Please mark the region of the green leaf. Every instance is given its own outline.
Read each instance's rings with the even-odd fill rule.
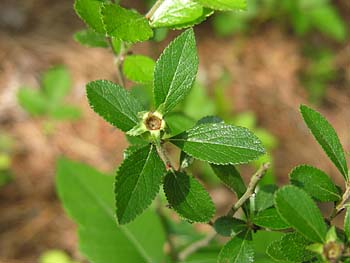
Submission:
[[[182,172],[168,172],[165,178],[164,185],[164,191],[166,195],[168,201],[171,206],[178,214],[187,219],[194,222],[209,222],[213,216],[215,212],[215,208],[213,203],[208,193],[198,181],[194,178]]]
[[[226,263],[230,262],[245,263],[250,263],[254,262],[254,251],[250,241],[248,239],[249,233],[248,230],[244,236],[237,236],[233,238],[228,242],[225,245],[220,252],[219,256],[218,257],[218,263]]]
[[[280,216],[275,208],[269,208],[260,212],[254,217],[253,222],[254,224],[259,226],[262,227],[275,230],[285,229],[290,227]]]
[[[269,245],[266,251],[267,254],[273,259],[279,262],[288,262],[286,258],[282,252],[280,242],[282,241],[278,240],[275,240]]]
[[[80,118],[81,116],[81,112],[79,108],[77,107],[72,106],[68,105],[58,105],[58,106],[50,110],[50,116],[58,120],[76,120]]]
[[[63,99],[68,93],[70,89],[71,85],[71,80],[70,75],[68,71],[65,67],[61,66],[57,66],[50,69],[46,72],[43,74],[42,81],[42,85],[43,91],[49,99],[51,103],[56,103]]]
[[[117,217],[120,224],[125,224],[133,220],[138,215],[142,213],[151,203],[159,191],[159,187],[161,183],[163,175],[165,174],[165,167],[156,150],[154,145],[148,145],[136,151],[131,153],[122,163],[117,172],[115,188],[117,211]]]
[[[215,12],[211,9],[207,8],[203,8],[203,11],[201,16],[196,19],[185,23],[173,25],[174,26],[169,26],[169,28],[178,30],[186,28],[192,27],[201,23],[206,20],[209,16],[210,16]]]
[[[137,220],[126,226],[118,226],[114,214],[114,202],[113,185],[114,177],[105,175],[86,165],[66,160],[61,158],[58,163],[56,182],[58,194],[66,211],[78,225],[79,233],[79,246],[82,253],[88,258],[89,262],[100,263],[141,262],[154,263],[161,263],[164,259],[163,247],[165,242],[165,235],[159,217],[152,211],[147,211]]]
[[[156,10],[150,19],[150,23],[152,27],[166,27],[175,28],[181,25],[189,24],[195,21],[203,16],[205,12],[205,8],[197,2],[192,0],[164,0]]]
[[[214,116],[206,116],[197,121],[196,125],[211,123],[224,123],[224,122],[220,117]]]
[[[327,227],[323,219],[322,215],[320,211],[310,196],[306,192],[299,188],[295,186],[289,185],[291,186],[286,186],[278,190],[275,194],[275,206],[278,212],[283,219],[303,235],[309,239],[315,242],[323,243],[327,232]]]
[[[335,130],[327,120],[318,112],[304,105],[300,105],[300,110],[305,122],[318,142],[322,147],[325,152],[347,181],[348,175],[347,165],[343,149]]]
[[[153,32],[146,18],[141,15],[135,11],[130,10],[123,8],[118,5],[114,4],[104,4],[102,8],[102,12],[103,22],[105,26],[106,31],[109,36],[116,37],[126,42],[133,43],[147,40],[153,36]]]
[[[90,29],[85,29],[87,30],[82,30],[74,34],[74,40],[81,44],[82,45],[89,47],[100,47],[104,48],[108,47],[108,44],[104,35],[102,34],[100,34]]]
[[[276,185],[264,185],[258,189],[258,191],[255,197],[255,210],[259,212],[264,210],[274,205],[274,194],[277,189],[278,189]]]
[[[123,64],[123,70],[124,74],[128,79],[133,81],[136,82],[146,84],[144,83],[149,83],[153,81],[153,75],[154,71],[155,63],[151,58],[145,56],[139,55],[131,55],[126,57]]]
[[[86,24],[97,32],[103,34],[105,33],[104,25],[103,24],[101,14],[101,9],[103,5],[104,1],[96,0],[76,0],[74,6],[74,8],[77,14]]]
[[[34,116],[38,116],[43,115],[45,114],[49,105],[48,104],[47,100],[43,95],[42,93],[37,90],[36,90],[29,88],[20,88],[17,94],[17,98],[20,105],[29,113]]]
[[[144,109],[148,109],[152,108],[153,100],[153,96],[152,89],[151,85],[146,85],[148,84],[142,85],[141,84],[139,85],[133,86],[130,90],[130,94],[138,100],[142,105]]]
[[[170,131],[171,136],[174,136],[183,132],[188,129],[189,129],[195,125],[195,121],[191,118],[184,114],[180,112],[171,112],[173,113],[169,113],[165,118],[165,121]]]
[[[203,86],[197,82],[195,82],[194,86],[186,97],[184,101],[183,105],[180,105],[183,112],[190,117],[196,119],[200,119],[206,116],[214,115],[216,112],[216,106],[213,100],[209,97],[207,89]]]
[[[261,155],[265,153],[265,151],[259,139],[246,128],[229,125],[222,123],[211,123],[207,124],[203,124],[195,127],[177,136],[170,138],[169,140],[188,154],[198,159],[212,163],[219,164],[236,164],[247,163],[258,158]]]
[[[247,222],[244,221],[236,218],[225,216],[219,218],[215,221],[213,226],[217,233],[223,236],[230,237],[232,237],[238,235],[243,232],[248,230],[248,227]]]
[[[279,241],[275,241],[268,246],[267,252],[271,257],[279,261],[288,262],[308,262],[315,257],[315,254],[307,250],[307,247],[311,242],[297,232],[293,232],[285,235]]]
[[[322,171],[318,169],[311,166],[306,165],[302,165],[293,169],[289,176],[292,183],[293,184],[304,190],[314,198],[322,202],[338,201],[342,198],[336,186],[328,175]]]
[[[215,10],[227,11],[234,10],[245,10],[247,7],[247,0],[195,0],[204,6]]]
[[[97,113],[107,121],[118,128],[125,132],[131,129],[140,122],[139,121],[137,113],[144,110],[140,102],[135,98],[128,93],[125,89],[118,85],[110,81],[102,80],[97,80],[87,84],[87,95],[91,108]]]
[[[191,254],[187,257],[185,261],[181,261],[181,263],[217,263],[217,258],[220,251],[220,247],[216,245],[212,245],[214,246],[207,246],[198,250],[192,254]]]
[[[212,169],[222,182],[227,186],[233,191],[236,193],[238,198],[242,196],[246,191],[246,187],[244,182],[240,174],[237,170],[233,165],[219,165],[211,164]]]
[[[329,4],[327,5],[323,5],[317,8],[313,8],[308,11],[308,16],[311,22],[311,24],[324,34],[338,41],[345,41],[347,34],[347,29],[345,24],[342,18],[333,5]]]
[[[266,253],[266,251],[269,245],[275,241],[279,241],[284,234],[280,232],[259,230],[254,233],[253,234],[253,243],[255,255],[255,262],[263,263],[267,263],[276,262],[271,260],[270,256]]]
[[[178,103],[182,101],[192,88],[196,75],[198,67],[198,60],[195,39],[193,29],[187,30],[174,40],[170,44],[164,51],[156,63],[154,75],[154,89],[155,105],[164,115],[174,108]]]

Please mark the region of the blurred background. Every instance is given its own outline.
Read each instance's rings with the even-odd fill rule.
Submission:
[[[84,28],[83,22],[75,15],[72,0],[0,0],[0,263],[45,263],[43,258],[39,261],[39,257],[48,250],[57,249],[64,251],[77,260],[84,262],[78,251],[74,224],[67,218],[56,196],[54,182],[56,158],[63,155],[90,164],[105,172],[114,171],[123,158],[123,150],[129,144],[122,133],[114,129],[91,110],[85,97],[85,84],[91,80],[106,79],[118,81],[111,51],[107,49],[83,47],[73,39],[74,33]],[[288,174],[294,166],[305,163],[318,167],[331,175],[337,183],[341,185],[341,177],[311,136],[301,119],[298,109],[301,103],[311,105],[325,115],[335,128],[346,151],[349,152],[350,125],[350,50],[349,33],[350,1],[338,0],[248,0],[248,12],[217,13],[195,28],[199,52],[200,66],[197,82],[191,94],[181,107],[192,118],[198,118],[208,115],[218,115],[230,123],[250,128],[261,138],[268,150],[268,155],[258,162],[269,160],[274,164],[265,181],[280,184],[288,183]],[[192,172],[199,177],[209,190],[218,208],[218,213],[225,210],[234,197],[219,183],[207,166],[195,163]],[[156,39],[135,46],[132,53],[147,55],[156,60],[164,47],[180,32],[159,30]],[[47,101],[40,92],[41,87],[56,87],[64,87],[56,108],[48,108]],[[131,0],[121,1],[122,5],[146,13],[152,1]],[[240,168],[243,176],[248,179],[256,164]]]

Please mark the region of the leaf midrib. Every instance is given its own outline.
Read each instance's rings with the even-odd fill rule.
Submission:
[[[135,119],[132,118],[122,110],[123,107],[118,108],[114,103],[107,98],[108,97],[103,96],[104,94],[99,93],[95,88],[91,88],[92,92],[93,92],[109,104],[115,109],[119,112],[125,117],[131,121],[132,123],[136,125],[137,124],[137,120],[136,122]],[[115,97],[113,93],[111,92],[110,94],[114,97]],[[128,109],[130,110],[130,106]],[[127,105],[129,104],[127,103],[126,103]]]
[[[225,144],[218,142],[214,142],[198,140],[194,140],[178,139],[169,139],[169,141],[177,141],[182,142],[180,141],[191,143],[197,143],[201,144],[216,145],[223,146],[233,148],[243,149],[248,150],[259,152],[263,152],[256,149],[244,147],[242,146],[238,146],[230,144]],[[255,145],[258,146],[258,144]]]

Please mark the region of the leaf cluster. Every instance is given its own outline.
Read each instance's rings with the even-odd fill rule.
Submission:
[[[68,70],[62,66],[57,66],[50,69],[43,74],[41,80],[41,86],[39,89],[35,89],[27,87],[21,87],[18,92],[17,96],[19,104],[32,116],[45,116],[59,120],[66,120],[64,119],[73,120],[80,117],[80,110],[76,107],[67,104],[64,101],[65,96],[69,93],[71,86],[71,79]]]

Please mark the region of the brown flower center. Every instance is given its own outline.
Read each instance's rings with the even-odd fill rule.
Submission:
[[[161,119],[158,117],[151,113],[150,112],[144,122],[147,129],[150,130],[160,130],[162,126],[162,119]]]

